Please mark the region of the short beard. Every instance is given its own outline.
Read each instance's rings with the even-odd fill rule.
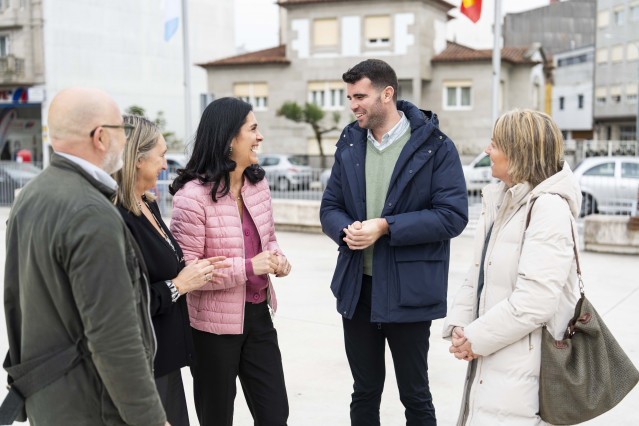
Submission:
[[[363,128],[373,130],[377,128],[382,127],[386,119],[385,115],[384,115],[382,107],[381,98],[378,97],[377,101],[371,107],[367,112],[368,117],[368,121]]]
[[[101,167],[106,173],[110,175],[120,170],[123,166],[123,148],[119,153],[111,150],[108,151],[104,160]]]

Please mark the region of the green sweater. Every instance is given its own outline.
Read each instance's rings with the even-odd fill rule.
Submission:
[[[409,128],[406,132],[390,145],[381,151],[376,148],[370,140],[367,140],[367,147],[365,165],[366,191],[366,205],[367,219],[380,218],[383,209],[391,178],[395,165],[404,146],[410,138],[411,133]],[[372,267],[374,244],[364,250],[363,273],[372,276]]]

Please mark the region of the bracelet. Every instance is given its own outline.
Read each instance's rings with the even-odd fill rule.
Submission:
[[[169,289],[171,293],[171,300],[174,304],[177,301],[180,296],[179,290],[177,285],[171,280],[170,280],[165,281],[165,282]]]

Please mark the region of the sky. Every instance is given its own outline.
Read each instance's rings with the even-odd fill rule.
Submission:
[[[243,48],[247,51],[253,51],[277,46],[279,44],[278,23],[279,19],[278,8],[275,0],[235,0],[235,36],[237,48]],[[449,22],[447,30],[447,39],[456,41],[474,48],[492,48],[492,26],[494,14],[494,0],[483,0],[481,19],[475,24],[459,13],[459,8],[450,11],[451,16],[460,17]],[[502,13],[515,13],[535,8],[549,4],[549,0],[502,0]],[[460,6],[461,0],[448,0],[449,4]]]

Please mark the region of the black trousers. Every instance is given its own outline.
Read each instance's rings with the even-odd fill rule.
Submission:
[[[406,425],[413,426],[436,425],[435,411],[429,387],[427,371],[427,355],[429,347],[430,321],[411,323],[370,323],[371,310],[372,280],[370,276],[364,275],[361,295],[352,320],[343,318],[343,323],[346,352],[354,382],[350,413],[352,426],[380,426],[380,406],[385,377],[385,342],[387,341],[392,354],[395,372],[401,401],[405,408]]]
[[[180,368],[160,377],[155,379],[157,389],[169,423],[173,426],[189,426],[188,411]]]
[[[286,426],[289,413],[289,408],[277,335],[270,316],[267,302],[257,304],[245,303],[244,332],[240,335],[218,335],[193,329],[193,336],[197,365],[191,368],[194,384],[194,395],[196,411],[201,426],[231,426],[233,422],[234,402],[236,394],[236,380],[239,375],[245,397],[256,426]]]

